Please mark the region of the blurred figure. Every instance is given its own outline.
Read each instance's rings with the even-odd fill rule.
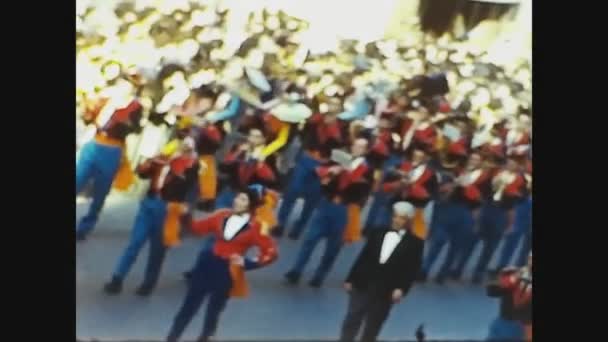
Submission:
[[[487,286],[487,294],[491,297],[496,297],[500,299],[500,311],[499,316],[492,323],[487,341],[532,341],[532,254],[529,253],[527,265],[519,269],[511,267],[501,270],[497,280]]]
[[[190,138],[185,138],[182,144],[180,153],[172,158],[161,156],[147,160],[137,168],[137,172],[141,178],[151,179],[151,184],[146,196],[141,202],[134,224],[129,242],[114,271],[111,281],[105,285],[104,289],[107,294],[116,294],[121,292],[123,280],[130,270],[144,244],[149,241],[149,254],[143,283],[137,290],[137,295],[146,296],[152,292],[158,280],[167,248],[176,245],[179,241],[179,232],[178,228],[180,217],[185,213],[184,204],[187,193],[195,183],[199,167],[198,157],[194,152],[194,141]]]
[[[86,215],[82,217],[78,225],[76,235],[77,240],[85,240],[88,235],[94,228],[104,204],[105,200],[120,169],[125,169],[128,174],[131,170],[124,155],[126,137],[130,134],[140,132],[141,128],[140,122],[143,109],[139,101],[126,94],[130,94],[132,90],[125,89],[119,94],[110,98],[102,97],[97,104],[86,110],[83,116],[83,121],[87,124],[94,123],[97,127],[97,133],[94,139],[83,146],[80,152],[80,156],[76,166],[76,194],[82,192],[89,181],[93,181],[92,202]],[[132,86],[128,83],[124,83],[127,88]]]
[[[508,157],[505,165],[492,179],[491,185],[492,187],[491,196],[484,204],[481,209],[480,215],[479,236],[483,243],[483,248],[473,275],[473,283],[478,284],[482,282],[489,263],[497,248],[503,235],[510,233],[513,229],[515,212],[514,209],[515,205],[527,197],[527,187],[525,177],[516,159]]]
[[[230,296],[244,297],[247,293],[247,288],[244,282],[243,270],[250,270],[266,266],[275,261],[278,255],[277,247],[271,237],[262,233],[260,223],[255,220],[254,213],[261,200],[261,195],[258,187],[254,186],[238,191],[233,201],[231,209],[222,209],[201,220],[196,221],[191,224],[191,230],[198,235],[212,234],[214,238],[211,248],[202,248],[193,270],[184,301],[175,318],[167,338],[167,342],[176,342],[199,309],[205,298],[209,296],[209,301],[202,334],[197,341],[206,342],[215,334],[220,314],[225,307]],[[258,258],[248,258],[244,255],[252,247],[260,248]]]
[[[302,132],[302,147],[303,151],[298,158],[290,180],[284,192],[278,215],[278,226],[273,232],[274,237],[282,237],[288,219],[298,198],[303,198],[304,206],[289,235],[291,239],[298,239],[305,227],[321,197],[321,185],[315,171],[321,164],[328,161],[332,149],[338,148],[344,141],[337,118],[337,103],[327,114],[315,114],[308,119]]]
[[[405,202],[396,202],[393,207],[392,223],[387,227],[372,232],[347,277],[344,287],[349,293],[349,301],[347,314],[342,326],[340,342],[354,341],[364,320],[365,325],[362,335],[361,342],[375,342],[382,326],[389,314],[393,304],[399,302],[406,296],[414,281],[421,267],[424,246],[424,242],[411,232],[415,210],[412,204]]]
[[[322,185],[324,195],[318,204],[316,212],[311,220],[311,224],[294,265],[285,276],[289,284],[297,284],[306,265],[316,246],[321,239],[326,239],[325,251],[320,264],[309,284],[313,287],[320,287],[338,255],[343,243],[348,222],[348,204],[356,203],[360,194],[368,192],[371,184],[372,170],[365,161],[365,156],[368,151],[369,141],[365,138],[359,138],[351,145],[352,160],[349,165],[345,167],[331,163],[325,166],[318,167],[316,171]]]

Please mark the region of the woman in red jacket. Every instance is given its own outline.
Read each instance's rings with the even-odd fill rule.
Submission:
[[[242,271],[254,269],[265,266],[277,259],[277,247],[272,238],[263,233],[261,224],[253,218],[256,207],[262,202],[262,194],[259,186],[253,185],[237,193],[231,209],[222,209],[217,211],[205,218],[192,223],[192,231],[198,235],[212,234],[214,238],[211,248],[203,248],[200,253],[190,279],[188,291],[182,305],[173,322],[167,341],[177,341],[193,317],[199,309],[205,297],[209,296],[209,302],[202,334],[198,341],[207,341],[214,334],[220,314],[224,308],[230,296],[244,296],[246,291]],[[260,251],[257,258],[253,259],[244,257],[248,249],[256,245]]]

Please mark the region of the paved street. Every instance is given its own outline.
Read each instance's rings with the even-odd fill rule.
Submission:
[[[134,340],[161,341],[166,335],[174,315],[182,301],[186,287],[181,275],[194,261],[201,240],[189,239],[168,254],[157,291],[148,299],[136,297],[134,292],[142,278],[147,251],[143,251],[127,280],[121,296],[109,297],[101,291],[104,282],[108,280],[115,264],[127,242],[137,203],[135,199],[113,195],[108,201],[96,230],[86,242],[77,245],[77,337],[84,340],[96,339],[106,341]],[[217,336],[222,339],[278,340],[283,339],[336,339],[345,311],[347,298],[340,286],[361,245],[349,246],[342,251],[324,288],[316,290],[309,288],[306,284],[320,257],[322,249],[318,248],[307,269],[307,273],[299,287],[291,288],[282,284],[282,276],[292,264],[300,243],[285,239],[280,242],[280,259],[270,267],[247,273],[252,293],[249,298],[230,301],[222,317]],[[382,332],[381,338],[388,340],[414,340],[415,327],[424,322],[428,339],[479,340],[484,338],[488,327],[497,312],[497,302],[486,297],[483,288],[464,284],[450,284],[443,286],[426,284],[415,286],[404,302],[395,306]],[[201,330],[204,310],[201,310],[190,325],[184,338],[196,338]],[[77,219],[83,214],[87,204],[77,204]]]

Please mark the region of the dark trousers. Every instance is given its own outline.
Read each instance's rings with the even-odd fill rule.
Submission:
[[[311,226],[306,235],[292,271],[299,274],[302,272],[319,241],[326,239],[325,251],[320,264],[315,273],[314,278],[323,281],[337,257],[342,246],[344,229],[347,223],[347,210],[345,205],[332,203],[324,197],[320,203],[316,213],[311,220]]]
[[[445,244],[449,244],[446,258],[438,274],[438,278],[444,278],[451,273],[456,277],[460,277],[466,264],[472,253],[475,244],[474,223],[471,210],[464,205],[459,203],[445,202],[436,202],[434,211],[433,226],[429,241],[429,250],[423,264],[423,271],[428,274],[430,270],[440,253]]]
[[[103,207],[107,196],[111,190],[114,178],[119,169],[123,150],[119,147],[109,146],[92,141],[84,145],[81,150],[79,159],[76,166],[76,194],[82,192],[89,181],[93,181],[93,186],[92,201],[87,213],[80,221],[77,230],[77,235],[84,238],[93,230]]]
[[[349,295],[349,301],[347,314],[342,326],[340,342],[347,342],[354,341],[359,332],[361,325],[365,322],[361,342],[371,342],[375,341],[384,323],[387,318],[392,306],[391,297],[388,295],[384,298],[377,295],[369,291],[364,291],[352,289]]]
[[[163,242],[163,230],[166,214],[166,202],[159,198],[145,197],[142,201],[139,208],[127,247],[126,247],[115,268],[113,276],[120,279],[124,279],[127,275],[135,261],[141,249],[146,242],[149,242],[149,252],[143,285],[152,288],[156,285],[159,277],[166,252],[166,248]]]
[[[209,301],[206,314],[201,338],[207,338],[214,335],[217,328],[220,314],[224,309],[229,298],[229,294],[232,284],[228,262],[215,256],[210,249],[203,248],[194,267],[186,296],[175,318],[168,337],[167,341],[172,342],[177,341],[183,333],[187,326],[200,308],[205,298],[209,296]]]
[[[278,213],[279,226],[285,226],[298,198],[304,199],[304,206],[292,230],[292,234],[298,236],[301,234],[311,216],[321,197],[321,185],[319,179],[315,173],[315,168],[319,166],[319,162],[311,157],[305,151],[299,158],[293,171],[290,177],[290,181],[284,194],[282,199],[282,203]]]
[[[487,268],[494,254],[507,227],[508,222],[507,215],[507,210],[499,207],[493,203],[488,203],[481,208],[480,219],[480,229],[479,236],[483,243],[483,248],[474,272],[475,277],[481,277]]]

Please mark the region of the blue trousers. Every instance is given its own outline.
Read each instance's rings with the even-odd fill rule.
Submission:
[[[153,287],[155,286],[158,280],[166,252],[166,248],[163,242],[163,230],[166,214],[166,202],[157,198],[146,197],[141,203],[135,221],[128,244],[117,264],[114,272],[114,276],[121,279],[125,278],[135,262],[138,255],[145,242],[149,241],[149,251],[143,285]]]
[[[343,235],[345,227],[347,223],[347,209],[345,205],[333,203],[325,198],[322,198],[316,212],[311,220],[310,228],[306,234],[305,240],[304,240],[292,271],[301,274],[316,246],[319,241],[325,237],[326,243],[325,251],[320,264],[315,273],[315,279],[323,281],[338,255],[343,243]]]
[[[497,318],[491,323],[489,334],[486,341],[496,341],[507,342],[524,341],[525,336],[523,324],[517,321],[513,321],[507,320],[501,318]]]
[[[311,157],[306,153],[302,153],[299,158],[294,169],[288,186],[283,196],[281,206],[278,215],[279,226],[285,227],[290,214],[298,198],[303,198],[304,202],[304,206],[297,221],[292,229],[291,234],[298,236],[304,229],[315,208],[321,199],[321,184],[315,172],[315,168],[319,166],[319,162]]]
[[[515,209],[515,222],[513,231],[505,237],[505,241],[499,261],[497,269],[501,269],[509,265],[513,255],[519,243],[523,238],[523,244],[515,263],[516,266],[523,266],[527,263],[527,259],[531,248],[531,232],[532,228],[531,219],[531,198],[518,205]]]
[[[382,191],[377,191],[373,196],[369,211],[364,225],[364,229],[372,229],[378,227],[386,227],[390,226],[392,211],[390,204],[390,195]],[[387,170],[391,169],[395,166],[400,164],[401,158],[395,155],[391,155],[387,161],[385,161],[383,168],[383,172],[387,173]]]
[[[106,198],[111,189],[113,181],[120,165],[122,153],[122,149],[118,147],[103,145],[92,141],[85,144],[80,151],[80,156],[76,166],[76,195],[82,191],[89,181],[93,180],[93,185],[92,202],[87,213],[80,221],[77,230],[77,235],[84,238],[93,230],[104,204]]]
[[[487,269],[489,263],[496,250],[505,231],[508,223],[507,212],[505,209],[499,207],[494,203],[487,203],[482,206],[480,216],[480,225],[479,236],[483,243],[483,248],[474,272],[475,276],[482,276]]]
[[[234,200],[237,194],[234,190],[227,186],[219,193],[216,199],[216,203],[215,205],[216,209],[219,209],[232,208]]]
[[[216,257],[210,249],[203,248],[198,256],[184,301],[174,320],[167,341],[177,341],[200,308],[205,298],[209,296],[209,301],[208,305],[201,337],[208,337],[214,335],[216,330],[220,315],[226,305],[229,298],[229,293],[232,286],[232,281],[229,270],[229,265],[227,261]]]
[[[444,246],[449,243],[448,252],[444,262],[438,274],[438,278],[443,278],[450,273],[457,277],[461,276],[465,265],[472,253],[475,242],[475,236],[473,231],[474,223],[471,210],[463,204],[444,201],[436,201],[435,206],[431,232],[430,236],[428,253],[423,263],[423,272],[428,274],[433,265]]]

